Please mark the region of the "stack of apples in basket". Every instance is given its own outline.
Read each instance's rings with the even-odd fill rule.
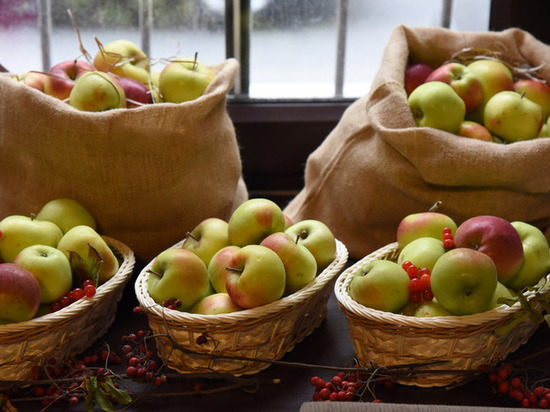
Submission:
[[[538,78],[534,72],[516,67],[500,59],[487,50],[486,55],[481,53],[471,57],[468,53],[458,54],[456,58],[433,68],[422,62],[409,63],[405,71],[405,87],[411,112],[417,126],[434,128],[465,137],[491,142],[508,143],[550,136],[548,120],[550,113],[550,88],[545,79]]]
[[[97,232],[95,219],[89,211],[73,198],[56,198],[46,203],[36,215],[12,215],[4,217],[0,222],[0,314],[0,325],[26,321],[61,309],[80,299],[93,297],[98,286],[106,282],[116,274],[119,268],[118,258],[102,236]]]
[[[133,42],[119,38],[104,45],[98,42],[99,49],[93,58],[62,61],[53,65],[47,72],[30,71],[13,76],[14,80],[21,82],[46,94],[66,102],[76,109],[95,112],[121,108],[132,108],[161,102],[178,103],[190,101],[200,97],[214,78],[216,73],[213,68],[197,60],[197,55],[190,58],[180,58],[167,61],[161,70],[152,69],[151,59]]]
[[[254,308],[274,302],[303,288],[315,279],[336,257],[336,240],[330,229],[319,220],[303,220],[293,224],[277,204],[268,199],[254,198],[246,201],[236,208],[228,221],[213,217],[205,219],[189,232],[181,244],[161,252],[150,264],[147,290],[151,298],[159,305],[184,312],[206,315],[216,315]]]
[[[448,215],[434,211],[410,214],[402,220],[397,229],[398,254],[395,260],[380,259],[371,261],[356,269],[349,286],[349,296],[357,302],[374,309],[418,317],[471,315],[490,310],[507,303],[513,304],[515,296],[526,288],[533,287],[548,275],[550,268],[550,251],[548,242],[542,231],[529,223],[518,221],[511,222],[498,216],[482,215],[467,219],[458,226]]]

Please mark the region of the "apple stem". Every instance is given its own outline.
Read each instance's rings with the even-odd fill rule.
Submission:
[[[162,274],[155,271],[151,269],[148,269],[147,272],[158,276],[161,277],[162,277]]]
[[[524,90],[521,94],[521,95],[522,100],[525,96],[526,92]]]
[[[186,232],[186,236],[187,236],[191,238],[196,241],[200,241],[198,240],[200,239],[195,236],[190,232]]]
[[[429,212],[432,212],[436,210],[441,206],[442,202],[442,201],[439,200],[437,201],[429,208]]]
[[[31,220],[35,220],[36,219],[36,215],[33,213],[31,213],[30,216]]]
[[[194,56],[193,67],[193,71],[195,71],[198,66],[197,60],[198,56],[198,52],[195,52]]]
[[[237,273],[242,273],[243,271],[243,269],[236,268],[230,267],[226,267],[226,270],[229,271]]]

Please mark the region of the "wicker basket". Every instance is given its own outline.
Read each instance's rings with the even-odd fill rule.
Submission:
[[[421,318],[396,314],[368,308],[356,302],[349,296],[348,291],[353,272],[367,262],[380,259],[396,260],[399,251],[397,243],[392,243],[375,251],[346,269],[338,278],[335,285],[335,292],[340,308],[346,315],[350,336],[353,343],[357,359],[362,366],[368,367],[373,363],[380,366],[400,365],[415,363],[426,363],[434,361],[439,363],[421,367],[426,373],[411,374],[395,380],[402,384],[426,387],[445,386],[461,383],[469,379],[467,374],[451,372],[474,370],[481,366],[493,366],[527,341],[539,325],[528,318],[520,323],[507,334],[498,337],[494,332],[497,328],[507,322],[520,310],[521,306],[519,302],[511,306],[503,305],[482,313],[464,316],[444,316]]]
[[[266,362],[227,358],[233,356],[267,360],[278,360],[318,327],[326,316],[327,301],[332,291],[336,277],[347,262],[348,254],[346,247],[337,239],[337,255],[334,261],[307,286],[293,294],[264,306],[221,315],[201,315],[167,309],[155,303],[147,292],[148,271],[152,261],[141,272],[136,281],[135,290],[140,305],[148,317],[150,328],[157,336],[156,343],[159,356],[170,367],[182,373],[229,373],[234,375],[253,374],[271,366]],[[204,333],[207,337],[206,342],[199,344],[196,339]],[[180,349],[176,349],[166,335],[170,336],[178,345]],[[173,247],[181,247],[180,242]]]
[[[115,319],[118,304],[122,296],[123,289],[130,278],[135,264],[134,252],[124,244],[116,240],[103,236],[121,261],[118,272],[109,280],[97,288],[94,298],[84,298],[56,312],[35,318],[29,321],[10,324],[0,326],[0,380],[7,381],[29,380],[32,376],[32,366],[36,365],[42,359],[54,358],[58,360],[79,354],[88,348],[99,338],[104,335]]]

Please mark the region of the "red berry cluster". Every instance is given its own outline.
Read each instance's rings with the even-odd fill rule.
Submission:
[[[63,296],[56,301],[50,304],[50,312],[55,312],[85,297],[91,298],[95,295],[96,291],[96,287],[94,281],[87,279],[89,280],[84,281],[82,289],[78,287],[69,291]]]
[[[168,298],[163,302],[163,306],[169,309],[171,309],[176,310],[180,308],[182,304],[181,300],[180,300],[176,298]]]
[[[444,227],[442,237],[443,247],[444,245],[445,250],[450,250],[455,248],[455,246],[454,237],[452,233],[452,229],[448,227]]]
[[[154,353],[148,345],[148,341],[150,337],[149,333],[139,329],[139,331],[123,337],[124,345],[122,348],[127,364],[126,373],[127,377],[139,382],[153,382],[155,386],[160,386],[166,379],[166,375],[159,375],[159,366],[157,360],[154,359]]]
[[[311,385],[315,387],[315,391],[313,395],[313,401],[353,401],[358,388],[361,386],[357,381],[357,375],[353,373],[346,374],[345,372],[338,372],[331,380],[326,381],[317,376],[311,378]]]
[[[518,402],[522,408],[541,409],[550,409],[550,389],[540,384],[538,384],[532,387],[528,387],[522,378],[515,373],[511,365],[504,364],[497,370],[489,374],[489,379],[496,387],[497,393],[508,396]]]
[[[419,268],[409,261],[405,261],[402,265],[403,268],[407,273],[409,277],[409,301],[414,304],[424,301],[431,301],[433,298],[433,293],[431,289],[431,274],[429,268]]]

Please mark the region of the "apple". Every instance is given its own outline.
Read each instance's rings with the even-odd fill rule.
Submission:
[[[63,252],[54,247],[43,245],[32,245],[22,250],[16,257],[13,263],[31,272],[37,279],[40,285],[41,293],[41,303],[51,303],[56,301],[66,294],[71,288],[73,279],[70,262]]]
[[[214,291],[219,293],[221,292],[226,293],[226,268],[228,267],[234,253],[240,249],[238,246],[230,245],[219,250],[211,259],[207,267],[209,279]]]
[[[517,231],[521,239],[523,247],[523,261],[517,272],[509,279],[504,284],[509,288],[518,291],[526,287],[535,285],[539,280],[550,272],[550,253],[549,244],[544,234],[541,230],[534,226],[525,222],[515,221],[510,223]]]
[[[459,225],[454,236],[455,246],[458,248],[470,248],[482,252],[491,257],[495,264],[498,274],[498,280],[505,283],[518,271],[523,259],[523,245],[519,234],[512,224],[507,220],[500,217],[488,215],[480,215],[468,219]]]
[[[154,103],[154,97],[153,99],[154,92],[152,92],[150,88],[137,80],[127,77],[123,77],[119,76],[116,79],[124,91],[125,96],[126,100],[126,108],[132,108],[139,107],[146,104],[150,104]]]
[[[483,119],[484,123],[488,130],[502,138],[507,142],[514,142],[522,140],[529,140],[538,137],[540,131],[545,119],[544,119],[542,107],[528,99],[528,98],[514,91],[501,91],[490,98],[485,107]]]
[[[27,321],[35,317],[40,307],[41,293],[40,284],[34,275],[27,270],[13,263],[0,263],[0,324],[4,324]]]
[[[456,315],[468,315],[478,313],[486,310],[495,292],[498,280],[497,275],[497,269],[494,262],[488,255],[477,250],[465,247],[458,247],[447,252],[438,259],[431,273],[431,287],[434,296],[443,308]]]
[[[502,305],[503,303],[498,302],[499,299],[512,299],[516,297],[516,293],[508,288],[503,284],[501,282],[497,282],[497,284],[494,295],[489,304],[487,310],[489,310]]]
[[[237,207],[229,218],[228,225],[228,238],[230,244],[242,247],[251,244],[259,244],[264,238],[273,233],[284,231],[285,227],[285,220],[284,215],[280,207],[274,202],[268,199],[262,198],[247,199]]]
[[[411,94],[413,90],[417,88],[419,85],[424,83],[426,79],[433,70],[431,67],[424,63],[411,63],[406,66],[405,73],[404,83],[407,96]]]
[[[93,63],[96,69],[105,72],[110,72],[119,76],[131,78],[136,80],[147,86],[150,84],[151,77],[150,74],[150,64],[148,56],[133,42],[122,39],[113,41],[101,46],[94,58]]]
[[[446,251],[441,240],[431,237],[422,237],[414,240],[406,245],[399,253],[397,262],[400,266],[405,262],[409,261],[419,268],[426,268],[431,271],[436,262]]]
[[[284,231],[289,235],[298,243],[303,244],[313,255],[317,264],[317,273],[322,272],[336,257],[336,240],[334,235],[330,228],[324,223],[315,219],[304,219],[294,224]]]
[[[226,288],[227,292],[231,298],[238,306],[249,309],[271,303],[281,298],[285,290],[286,274],[284,264],[275,251],[264,246],[253,244],[243,247],[234,253],[227,269],[226,274]]]
[[[287,229],[294,224],[293,220],[287,215],[286,214],[284,215],[285,221],[285,230]]]
[[[408,103],[415,122],[418,127],[429,127],[445,131],[456,134],[465,116],[466,107],[464,102],[451,86],[440,81],[431,81],[420,85],[412,92],[408,98]]]
[[[479,123],[469,120],[464,120],[461,124],[457,133],[459,136],[476,139],[481,141],[494,142],[493,136],[489,130],[483,125]]]
[[[78,225],[68,230],[62,237],[56,247],[62,251],[69,260],[73,271],[73,276],[80,285],[87,277],[97,281],[96,284],[102,284],[107,281],[115,275],[119,268],[119,261],[112,250],[107,243],[96,230],[86,225]],[[99,267],[95,266],[99,263]]]
[[[45,93],[61,100],[65,100],[69,97],[70,93],[74,86],[76,80],[85,74],[95,70],[91,65],[84,61],[76,60],[69,60],[58,63],[51,67],[47,74],[47,77],[44,84],[44,91]]]
[[[543,116],[545,120],[550,116],[550,86],[544,81],[532,79],[519,79],[514,82],[514,90],[528,98],[528,99],[541,106],[543,110]]]
[[[207,269],[203,261],[196,255],[188,250],[180,248],[171,248],[163,251],[154,259],[149,270],[149,276],[147,286],[148,293],[155,302],[161,305],[168,299],[177,299],[182,302],[179,311],[188,311],[200,300],[204,298],[209,286]]]
[[[230,297],[227,293],[216,293],[205,297],[198,301],[190,310],[191,313],[206,315],[216,315],[235,312],[243,310],[243,308],[239,307]]]
[[[36,215],[36,219],[49,221],[54,223],[65,233],[73,227],[80,225],[86,225],[96,230],[96,223],[95,219],[89,211],[81,203],[74,199],[70,198],[56,198],[45,203]]]
[[[483,99],[483,90],[481,82],[475,73],[466,66],[457,62],[451,62],[442,65],[437,68],[426,78],[425,82],[436,81],[440,81],[450,85],[453,89],[465,103],[466,114],[472,113],[481,103]]]
[[[12,262],[20,251],[29,246],[39,244],[56,247],[63,235],[61,229],[54,223],[47,221],[35,219],[34,216],[10,215],[0,221],[0,260],[4,262]]]
[[[18,76],[18,80],[28,86],[36,89],[44,93],[45,83],[47,78],[47,74],[40,72],[32,71],[28,71]]]
[[[454,315],[439,304],[436,299],[433,299],[429,301],[423,301],[418,304],[409,303],[403,310],[402,314],[410,316],[421,317],[449,316],[453,316]]]
[[[202,95],[215,76],[215,72],[211,68],[204,64],[195,60],[178,59],[170,63],[161,71],[159,79],[159,90],[164,102],[180,103],[196,99]]]
[[[542,126],[538,136],[537,136],[538,138],[545,137],[550,137],[550,128],[547,121]]]
[[[212,257],[221,249],[229,245],[228,234],[228,223],[222,219],[213,217],[205,219],[198,224],[192,231],[188,232],[186,237],[182,245],[183,248],[191,251],[201,258],[207,267]]]
[[[409,303],[409,277],[404,269],[398,264],[392,261],[384,260],[376,260],[365,263],[354,271],[349,286],[349,294],[352,299],[365,306],[374,309],[396,313],[400,312]]]
[[[69,95],[69,104],[73,107],[80,110],[96,112],[126,107],[126,100],[124,90],[113,76],[100,71],[92,71],[83,75],[76,80],[74,86]]]
[[[314,280],[317,274],[317,264],[314,256],[306,247],[303,243],[298,242],[286,232],[278,232],[270,235],[263,240],[259,245],[267,247],[277,253],[284,265],[286,274],[285,290],[283,295],[287,296],[301,289],[313,280]]]
[[[399,247],[401,250],[410,242],[421,237],[432,237],[441,240],[443,236],[443,229],[447,228],[451,229],[452,234],[456,233],[457,226],[455,222],[452,218],[445,214],[438,212],[429,211],[409,214],[401,220],[398,226],[396,236]]]
[[[506,65],[500,61],[491,59],[479,59],[471,62],[466,66],[478,77],[481,82],[483,90],[483,100],[474,112],[469,114],[469,119],[483,124],[484,114],[484,109],[486,104],[492,96],[501,91],[514,89],[514,82],[512,73]]]

